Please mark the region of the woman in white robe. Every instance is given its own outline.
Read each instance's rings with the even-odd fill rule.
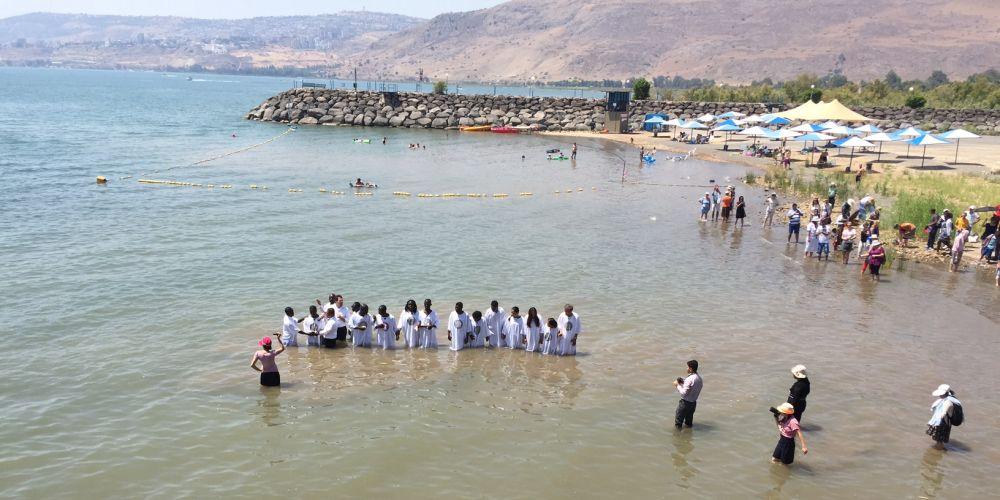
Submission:
[[[415,348],[420,347],[419,314],[416,302],[410,298],[406,304],[398,319],[398,326],[399,330],[403,335],[403,340],[406,347],[411,348]]]
[[[524,349],[526,333],[524,318],[520,316],[518,307],[514,306],[511,310],[511,314],[507,319],[504,325],[501,336],[506,346],[512,349]]]
[[[468,315],[464,310],[463,302],[457,302],[454,311],[450,314],[448,322],[448,337],[450,344],[450,349],[454,351],[461,350],[468,346],[468,334],[471,322]]]
[[[540,351],[544,328],[538,315],[535,307],[530,307],[525,323],[526,335],[526,341],[525,350],[529,352]]]
[[[362,305],[360,309],[356,312],[352,313],[351,317],[349,321],[349,326],[351,333],[354,347],[371,347],[371,319],[368,313],[367,305]]]
[[[431,309],[432,303],[430,299],[425,299],[424,304],[424,309],[420,311],[419,316],[420,344],[421,348],[437,348],[438,346],[436,333],[439,322],[436,312]]]
[[[505,343],[503,339],[502,332],[505,323],[506,317],[504,310],[500,308],[497,301],[493,300],[490,307],[484,315],[484,320],[486,324],[488,342],[490,347],[505,347]]]
[[[582,332],[579,316],[574,313],[572,305],[567,304],[564,311],[558,318],[557,323],[559,329],[560,341],[560,347],[559,354],[565,356],[575,355],[578,336]]]
[[[396,337],[398,331],[395,318],[388,313],[385,305],[380,305],[378,309],[378,313],[375,317],[375,324],[374,328],[376,332],[376,345],[386,350],[394,349]]]
[[[544,328],[542,350],[542,354],[549,355],[558,355],[560,344],[559,330],[557,321],[553,318],[548,318],[546,326]]]
[[[482,314],[479,310],[472,313],[472,319],[470,335],[470,347],[475,348],[481,348],[485,346],[485,341],[487,334],[487,326]]]

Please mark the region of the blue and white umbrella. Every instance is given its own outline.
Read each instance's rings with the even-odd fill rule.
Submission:
[[[839,147],[851,147],[851,153],[849,161],[849,165],[853,164],[854,151],[856,147],[873,147],[874,144],[858,137],[854,136],[851,136],[833,143]]]
[[[953,129],[938,135],[941,139],[955,140],[956,146],[955,159],[954,163],[958,165],[958,152],[960,140],[963,139],[979,138],[980,136],[971,132],[969,132],[963,129]]]
[[[815,125],[810,123],[804,123],[797,126],[790,129],[790,130],[803,133],[808,133],[819,132],[823,130],[819,125]]]
[[[764,123],[771,126],[778,125],[778,126],[783,125],[791,124],[791,120],[778,116],[773,115],[769,116],[765,115],[764,119]]]
[[[855,132],[859,132],[865,134],[874,134],[882,131],[876,126],[872,124],[867,124],[853,129]]]
[[[864,138],[866,141],[879,143],[879,149],[877,154],[877,158],[875,162],[880,162],[880,156],[882,151],[882,147],[884,142],[892,142],[895,140],[889,135],[883,132],[878,132]]]
[[[834,139],[834,136],[829,135],[817,132],[813,132],[811,133],[805,134],[791,139],[791,140],[801,142],[812,142],[814,146],[816,141],[822,141]],[[812,158],[813,148],[810,148],[810,156],[809,163],[812,164]]]
[[[907,141],[907,150],[905,156],[908,157],[911,144],[909,140],[927,134],[927,132],[911,126],[907,128],[899,130],[891,135],[895,141]]]
[[[722,119],[741,118],[747,115],[736,111],[731,111],[720,114],[716,117]]]
[[[951,144],[947,141],[936,137],[928,133],[919,137],[917,137],[908,142],[908,144],[919,146],[923,146],[923,151],[921,159],[921,168],[923,168],[926,160],[926,148],[928,145]]]

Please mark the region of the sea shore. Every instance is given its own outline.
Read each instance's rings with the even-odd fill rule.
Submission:
[[[985,176],[1000,177],[1000,136],[984,136],[978,139],[968,140],[960,145],[958,163],[954,163],[954,146],[940,146],[935,150],[928,149],[928,157],[923,159],[925,164],[939,166],[931,169],[920,169],[922,151],[911,148],[908,155],[905,144],[891,143],[884,146],[882,152],[883,162],[875,164],[874,172],[878,175],[889,176],[905,186],[908,177],[936,173],[948,175],[966,175],[969,182],[988,182]],[[669,133],[656,135],[643,131],[624,134],[608,134],[578,131],[539,132],[539,134],[567,139],[582,138],[607,140],[647,150],[666,151],[677,154],[685,154],[694,150],[697,158],[702,160],[742,164],[755,169],[761,174],[784,170],[771,158],[761,158],[743,155],[740,151],[752,141],[736,139],[725,142],[716,137],[709,144],[693,145],[673,140]],[[895,232],[890,225],[882,229],[883,239],[895,253],[895,257],[945,267],[951,261],[948,252],[926,250],[922,240],[915,240],[905,247],[897,242]],[[806,156],[799,153],[799,143],[788,143],[793,152],[793,169],[798,175],[807,176],[822,172],[841,171],[850,159],[847,153],[837,155],[831,154],[831,159],[838,167],[822,170],[804,167]],[[962,266],[990,273],[995,272],[995,264],[979,259],[981,245],[976,241],[967,244]],[[812,198],[809,194],[781,192],[783,200],[792,200],[806,207]],[[873,159],[870,153],[855,154],[854,165]],[[879,197],[879,206],[884,210],[892,206],[893,197]],[[783,221],[782,214],[790,208],[790,201],[778,207],[778,219]],[[772,187],[759,175],[753,183]],[[953,211],[964,209],[968,204],[949,207]],[[910,220],[920,228],[925,221]],[[996,198],[989,203],[1000,203],[1000,191]],[[977,233],[983,231],[980,223],[975,229]],[[723,149],[724,143],[729,145],[729,151]]]

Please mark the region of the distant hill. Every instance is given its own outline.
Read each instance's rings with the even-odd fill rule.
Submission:
[[[938,68],[954,79],[1000,66],[1000,1],[968,0],[801,0],[795,1],[751,0],[513,0],[488,9],[440,15],[428,21],[389,13],[347,12],[329,15],[220,20],[205,20],[168,17],[140,17],[34,14],[0,20],[0,64],[153,69],[168,68],[219,71],[254,71],[300,69],[310,73],[345,76],[356,67],[365,78],[413,79],[421,69],[432,78],[480,81],[539,81],[621,79],[637,76],[677,75],[740,83],[763,78],[783,79],[807,72],[822,76],[836,69],[852,80],[880,78],[891,68],[904,78],[924,78]]]
[[[232,20],[214,20],[168,17],[116,16],[38,13],[0,19],[0,63],[17,64],[60,65],[78,67],[125,67],[139,69],[184,68],[232,71],[271,66],[301,68],[338,68],[341,56],[360,52],[375,41],[426,21],[401,15],[369,12],[342,12],[337,14],[313,16],[267,17]]]
[[[442,15],[393,36],[363,54],[372,69],[408,75],[418,66],[436,76],[485,81],[537,78],[541,80],[624,78],[635,76],[675,75],[708,78],[726,82],[745,82],[766,77],[787,78],[806,71],[822,75],[837,67],[851,79],[883,77],[891,67],[904,77],[925,77],[938,68],[957,78],[1000,65],[1000,1],[968,0],[835,0],[737,0],[513,0],[489,9]]]

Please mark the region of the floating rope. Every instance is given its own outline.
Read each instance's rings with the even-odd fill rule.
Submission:
[[[290,133],[297,129],[289,127],[282,133],[265,141],[234,151],[210,158],[191,163],[189,166],[195,166],[217,160],[244,152],[268,144]]]

